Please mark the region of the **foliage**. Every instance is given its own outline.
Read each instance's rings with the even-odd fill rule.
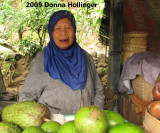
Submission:
[[[101,21],[103,14],[103,10],[105,5],[104,4],[104,0],[93,0],[93,3],[98,3],[98,4],[96,8],[92,8],[94,7],[88,9],[88,13],[89,13],[91,17],[91,21],[90,19],[91,23],[92,26],[93,24],[93,26],[96,30],[97,31],[99,32],[100,24],[101,26]],[[87,0],[89,1],[91,0]]]
[[[75,17],[77,24],[76,22],[77,28],[77,41],[82,47],[82,45],[86,45],[93,44],[93,40],[91,39],[94,33],[94,36],[96,36],[95,32],[96,34],[97,32],[98,34],[101,23],[101,21],[103,14],[104,4],[104,0],[82,0],[82,2],[89,3],[94,3],[94,4],[98,3],[96,7],[94,7],[86,8],[82,7],[77,10],[71,10]],[[100,42],[96,42],[95,44],[99,43]]]
[[[103,72],[106,74],[108,71],[108,67],[104,68],[103,67]]]
[[[19,49],[18,50],[23,53],[25,53],[25,56],[35,56],[35,55],[38,51],[42,50],[42,48],[39,44],[38,46],[35,42],[30,41],[30,39],[23,39],[25,40],[20,40],[19,43]]]
[[[5,83],[5,86],[8,87],[8,86],[12,81],[14,78],[18,76],[18,72],[15,71],[15,64],[16,60],[14,59],[10,59],[6,61],[4,60],[2,64],[1,63],[2,71],[3,79]],[[7,55],[6,56],[7,58]]]

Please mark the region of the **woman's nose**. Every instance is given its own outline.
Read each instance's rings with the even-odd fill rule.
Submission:
[[[64,27],[61,31],[62,36],[63,35],[67,35],[67,31]]]

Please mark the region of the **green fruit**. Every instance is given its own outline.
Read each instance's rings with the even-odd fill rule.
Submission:
[[[105,114],[104,111],[95,106],[91,105],[87,106],[86,106],[79,109],[75,115],[75,120],[74,120],[76,128],[79,131],[77,132],[84,133],[106,133],[107,129],[107,119]]]
[[[120,123],[126,122],[125,121],[125,119],[119,114],[113,111],[105,110],[104,111],[104,112],[107,118],[108,122],[108,128],[112,127]]]
[[[0,133],[21,133],[21,129],[16,125],[10,123],[0,122]]]
[[[48,107],[44,105],[37,102],[30,101],[26,101],[24,102],[20,102],[10,105],[6,106],[2,111],[1,117],[2,119],[2,121],[13,123],[19,126],[23,129],[24,129],[31,126],[40,126],[44,123],[43,119],[45,118],[49,118],[50,113]]]
[[[74,121],[69,121],[65,123],[59,128],[58,133],[78,133],[78,131],[77,131],[75,126]]]
[[[45,122],[41,127],[43,130],[44,131],[48,133],[57,133],[59,128],[59,127],[62,125],[55,121],[47,121],[49,122]]]
[[[146,133],[146,131],[142,129],[138,126],[132,123],[127,123],[129,122],[125,123],[127,122],[123,123],[121,123],[114,126],[110,128],[108,133]]]
[[[24,129],[22,133],[45,133],[42,129],[41,127],[35,126],[29,126],[31,127],[26,127],[28,128]]]

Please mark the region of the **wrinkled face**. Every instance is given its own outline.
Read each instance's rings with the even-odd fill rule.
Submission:
[[[59,20],[54,26],[52,31],[52,35],[55,43],[58,47],[62,49],[66,49],[70,47],[73,43],[74,39],[74,30],[70,21],[68,18],[63,18]]]

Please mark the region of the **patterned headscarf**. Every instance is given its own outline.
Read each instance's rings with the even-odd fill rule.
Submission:
[[[48,26],[48,30],[50,39],[50,41],[44,50],[44,72],[48,72],[50,76],[54,79],[58,79],[60,80],[67,85],[73,90],[83,89],[87,79],[87,70],[85,53],[77,43],[76,41],[76,37],[74,37],[74,39],[73,43],[71,47],[67,49],[62,49],[60,48],[56,45],[52,36],[52,31],[55,24],[61,19],[65,17],[67,17],[70,21],[73,27],[74,31],[74,33],[76,33],[76,29],[75,20],[73,14],[70,12],[66,10],[61,10],[56,12],[50,17],[50,18]]]

